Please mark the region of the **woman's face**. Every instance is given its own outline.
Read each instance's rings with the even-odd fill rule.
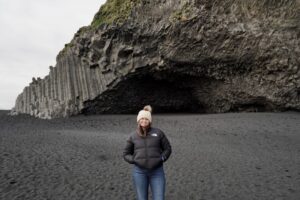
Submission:
[[[150,122],[147,118],[141,118],[139,121],[139,123],[141,127],[145,127],[149,126]]]

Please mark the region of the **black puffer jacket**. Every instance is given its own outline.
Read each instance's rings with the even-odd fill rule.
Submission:
[[[123,155],[124,160],[131,164],[135,164],[142,168],[150,169],[154,169],[161,166],[165,162],[167,161],[172,151],[170,143],[165,134],[161,130],[157,128],[151,127],[147,134],[144,138],[140,136],[135,132],[131,134],[127,140],[126,147],[124,148]]]

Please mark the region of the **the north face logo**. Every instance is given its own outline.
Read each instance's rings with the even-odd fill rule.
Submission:
[[[155,136],[156,138],[157,134],[158,133],[152,133],[151,136]]]

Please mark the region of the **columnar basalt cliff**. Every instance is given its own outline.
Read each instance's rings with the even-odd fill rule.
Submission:
[[[230,0],[226,1],[216,0],[123,0],[108,0],[96,15],[91,25],[80,29],[69,44],[58,54],[56,66],[50,68],[50,73],[45,78],[32,81],[17,98],[13,113],[27,113],[42,118],[64,117],[78,114],[115,113],[135,113],[146,104],[151,104],[157,112],[186,112],[209,113],[240,111],[271,111],[300,110],[300,41],[300,17],[299,0]]]

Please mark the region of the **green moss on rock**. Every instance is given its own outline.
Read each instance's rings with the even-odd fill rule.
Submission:
[[[189,2],[184,2],[182,6],[181,5],[180,9],[175,10],[170,16],[169,19],[171,22],[180,21],[185,21],[191,19],[193,17],[193,13],[191,5]]]
[[[60,51],[57,57],[61,57],[61,56],[65,55],[68,50],[69,49],[73,47],[74,45],[74,44],[70,42],[70,43],[65,44],[64,48]]]
[[[118,24],[119,24],[125,21],[128,17],[134,5],[138,4],[141,0],[107,0],[105,4],[100,7],[100,9],[96,14],[91,24],[93,26],[91,27],[96,27],[104,23],[110,24],[114,22]]]

